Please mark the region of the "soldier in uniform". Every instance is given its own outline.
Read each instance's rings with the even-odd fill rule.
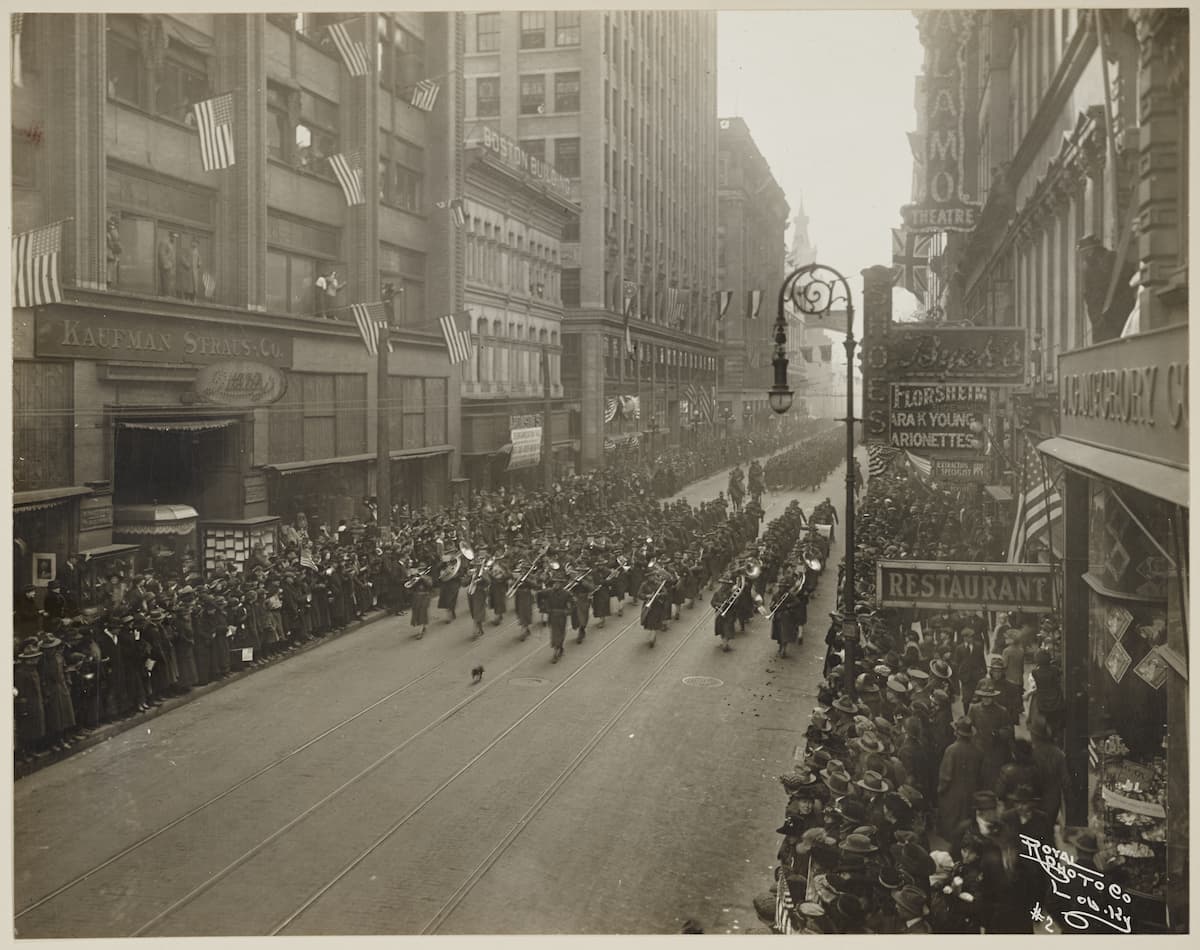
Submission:
[[[455,619],[459,591],[461,584],[461,565],[453,555],[443,555],[442,559],[444,568],[440,578],[440,586],[437,607],[447,612],[443,622],[449,623]]]
[[[529,637],[533,620],[533,612],[535,604],[535,586],[541,582],[534,572],[525,577],[530,567],[529,563],[523,560],[519,562],[516,569],[518,580],[514,594],[514,601],[518,624],[522,631],[519,639],[523,641]]]
[[[484,556],[482,552],[478,557],[477,562],[471,566],[467,592],[468,604],[474,628],[471,639],[479,639],[483,634],[483,624],[486,619],[487,607],[490,595],[491,581],[489,574],[484,562]],[[486,551],[485,547],[480,551]]]
[[[411,609],[410,626],[417,628],[416,639],[421,639],[425,635],[429,620],[429,607],[434,583],[433,578],[438,569],[439,563],[435,560],[430,563],[428,570],[422,573],[414,569],[410,572],[413,576],[408,579],[413,583],[409,591],[411,598]]]
[[[735,634],[736,619],[733,605],[728,602],[734,595],[734,578],[728,574],[722,574],[718,580],[716,588],[710,602],[714,610],[714,634],[721,638],[723,651],[728,652],[732,649],[731,642]]]
[[[550,628],[550,644],[554,652],[552,662],[556,664],[562,655],[566,631],[567,617],[572,605],[573,597],[565,588],[566,580],[560,568],[551,570],[547,582],[547,587],[542,591]]]
[[[507,593],[508,585],[511,575],[506,568],[500,555],[498,555],[488,570],[489,578],[489,603],[494,615],[492,622],[493,626],[499,626],[503,621],[507,608]]]
[[[668,588],[669,576],[665,570],[655,569],[643,581],[637,597],[642,601],[641,616],[641,626],[649,632],[649,646],[654,647],[658,633],[664,630],[670,607]]]

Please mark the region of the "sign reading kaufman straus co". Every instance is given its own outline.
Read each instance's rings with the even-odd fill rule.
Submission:
[[[942,562],[911,560],[880,560],[876,562],[878,603],[883,606],[934,609],[1018,609],[1030,612],[1047,612],[1053,609],[1052,569],[1050,565],[979,562]]]

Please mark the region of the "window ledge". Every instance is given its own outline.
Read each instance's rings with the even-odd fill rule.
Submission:
[[[116,96],[110,94],[106,96],[108,102],[153,121],[159,122],[182,131],[197,132],[195,125],[188,125],[185,121],[174,119],[169,116],[156,113]]]

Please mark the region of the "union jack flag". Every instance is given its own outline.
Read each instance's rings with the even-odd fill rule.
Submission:
[[[905,229],[892,229],[893,249],[893,283],[912,292],[924,304],[928,290],[928,267],[930,252],[931,235],[914,233]]]

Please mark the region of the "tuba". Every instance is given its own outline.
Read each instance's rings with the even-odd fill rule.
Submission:
[[[458,544],[460,555],[466,560],[470,562],[475,560],[475,552],[465,540],[459,540]]]
[[[458,576],[462,568],[463,558],[459,555],[454,557],[453,560],[448,562],[439,575],[439,581],[444,583],[449,581]]]

